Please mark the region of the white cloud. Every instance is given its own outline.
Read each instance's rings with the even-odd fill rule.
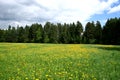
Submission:
[[[112,8],[111,9],[111,5],[118,2],[120,0],[20,0],[22,1],[16,0],[10,0],[6,1],[0,0],[0,9],[2,12],[0,14],[0,20],[4,20],[4,23],[6,19],[9,18],[10,25],[11,24],[18,24],[22,25],[22,21],[23,23],[23,24],[27,23],[40,22],[42,23],[47,21],[54,22],[60,22],[64,23],[65,22],[69,23],[78,21],[78,20],[84,24],[94,15],[97,14],[103,14],[105,10],[109,11],[109,13],[115,12],[119,10],[120,10],[120,6],[119,6]],[[11,19],[11,23],[10,21]]]
[[[119,12],[120,10],[120,5],[119,5],[117,6],[116,6],[110,9],[111,10],[107,13],[112,13]]]
[[[66,22],[76,22],[78,20],[82,22],[84,22],[91,18],[92,15],[97,14],[102,14],[105,10],[109,10],[110,9],[112,4],[117,2],[119,0],[106,0],[108,1],[104,0],[49,0],[49,2],[45,0],[36,0],[38,4],[43,6],[45,7],[49,10],[49,14],[48,14],[45,16],[51,15],[49,16],[53,16],[51,21]]]

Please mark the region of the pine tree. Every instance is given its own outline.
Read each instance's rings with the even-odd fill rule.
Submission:
[[[94,39],[95,31],[95,27],[94,22],[90,23],[89,21],[86,25],[84,35],[85,39],[85,43],[90,43],[90,44],[95,42],[95,37]]]
[[[95,26],[95,43],[99,44],[103,42],[101,41],[102,39],[102,29],[101,25],[99,21],[98,20]]]
[[[81,43],[82,42],[82,38],[83,28],[82,24],[78,21],[77,21],[75,33],[76,37],[76,41],[77,43]]]

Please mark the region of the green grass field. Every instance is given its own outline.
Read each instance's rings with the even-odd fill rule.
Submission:
[[[120,80],[120,46],[106,45],[99,45],[71,44],[42,44],[24,43],[0,43],[0,80]]]

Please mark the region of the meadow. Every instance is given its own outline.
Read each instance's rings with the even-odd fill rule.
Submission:
[[[0,80],[120,80],[120,46],[110,45],[105,45],[77,44],[38,44],[32,43],[0,43]]]

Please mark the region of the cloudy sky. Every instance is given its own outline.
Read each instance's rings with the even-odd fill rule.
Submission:
[[[29,25],[33,23],[39,23],[43,24],[47,21],[53,22],[54,23],[58,23],[58,22],[62,23],[67,22],[65,23],[70,23],[74,22],[79,21],[84,25],[89,21],[95,21],[99,20],[103,25],[108,18],[120,17],[120,0],[0,0],[0,28],[5,28],[9,25],[16,26],[16,25],[20,25],[24,26],[27,24]]]

